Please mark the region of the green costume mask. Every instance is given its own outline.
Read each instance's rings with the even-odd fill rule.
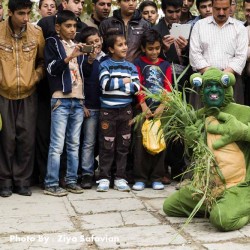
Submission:
[[[190,78],[190,83],[198,89],[200,95],[206,109],[213,107],[219,108],[227,106],[231,102],[233,102],[233,91],[232,87],[235,83],[235,77],[232,73],[228,72],[224,72],[216,68],[210,68],[202,75],[199,73],[192,74]]]

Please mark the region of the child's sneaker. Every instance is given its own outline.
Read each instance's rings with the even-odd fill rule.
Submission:
[[[96,191],[99,192],[107,192],[109,189],[110,181],[107,179],[101,179],[95,183],[98,183],[98,186]]]
[[[126,184],[128,183],[126,180],[122,179],[117,179],[119,180],[114,180],[114,189],[118,190],[119,191],[129,192],[130,191],[130,187]]]
[[[66,184],[65,189],[70,192],[72,193],[79,194],[83,193],[84,191],[80,186],[75,183],[70,183],[72,184]]]
[[[163,190],[164,188],[164,184],[163,186],[162,182],[153,182],[152,184],[152,188],[155,190]]]
[[[145,186],[145,183],[143,182],[136,182],[132,187],[133,190],[140,191],[144,190]]]
[[[44,194],[50,195],[58,197],[60,197],[68,195],[68,192],[62,188],[58,186],[53,186],[51,187],[45,187],[44,192]]]

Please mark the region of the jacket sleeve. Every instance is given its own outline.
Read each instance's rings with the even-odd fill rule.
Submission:
[[[169,92],[171,92],[172,78],[172,69],[170,65],[169,68],[168,66],[165,73],[164,84],[164,89],[168,91]]]
[[[45,65],[47,73],[52,76],[55,76],[59,74],[62,74],[63,72],[68,66],[69,65],[64,62],[64,59],[60,53],[55,39],[51,37],[47,39],[46,40],[46,41],[44,53]]]
[[[132,68],[131,73],[130,79],[131,77],[131,83],[129,84],[123,84],[122,88],[120,90],[125,92],[126,93],[130,94],[134,94],[138,92],[140,89],[140,84],[137,68],[132,64],[131,63]]]
[[[88,57],[86,56],[84,56],[84,59],[82,67],[83,72],[83,76],[85,77],[89,77],[91,74],[93,69],[93,65],[95,62],[92,63],[92,64],[88,63]]]
[[[105,60],[104,63],[101,63],[99,69],[99,77],[101,88],[106,91],[118,90],[122,88],[124,84],[122,78],[115,77],[111,77],[110,72],[108,65],[105,64]]]
[[[143,77],[140,66],[138,65],[136,65],[136,66],[138,73],[139,81],[141,85],[140,84],[140,89],[138,95],[137,94],[137,99],[139,103],[143,103],[145,100],[145,95],[142,91],[144,90],[142,88],[143,84],[144,80],[143,82]]]
[[[35,70],[38,78],[38,82],[43,79],[45,75],[44,64],[44,49],[45,43],[42,32],[43,31],[39,30],[38,37],[38,45],[36,59],[36,66]]]

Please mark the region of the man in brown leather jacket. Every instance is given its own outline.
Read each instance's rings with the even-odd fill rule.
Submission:
[[[0,196],[5,197],[9,196],[14,192],[23,195],[30,196],[31,192],[29,188],[33,165],[35,134],[35,127],[37,107],[36,84],[44,77],[43,59],[44,39],[41,29],[29,23],[29,16],[31,12],[32,4],[31,0],[9,0],[8,5],[8,19],[0,23],[0,112],[2,116],[3,127],[0,136]]]

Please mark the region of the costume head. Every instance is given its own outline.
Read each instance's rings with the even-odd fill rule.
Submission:
[[[192,74],[190,78],[190,83],[197,88],[200,94],[205,107],[209,108],[214,107],[219,108],[227,106],[231,102],[233,101],[233,89],[232,87],[235,83],[235,76],[231,73],[222,71],[216,68],[210,68],[202,75],[199,73]]]

